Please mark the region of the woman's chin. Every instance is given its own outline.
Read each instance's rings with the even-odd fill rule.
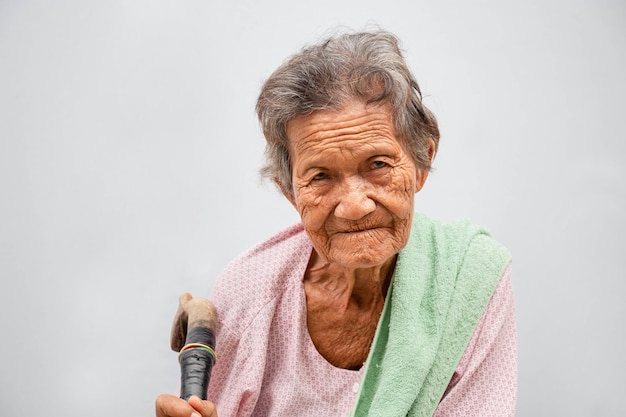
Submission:
[[[388,233],[381,233],[378,229],[376,239],[371,239],[368,233],[353,233],[345,235],[336,236],[332,239],[327,258],[330,261],[351,269],[376,267],[382,265],[398,253],[400,249],[404,246],[401,242],[402,240]],[[382,232],[387,232],[383,228]]]
[[[381,266],[391,258],[398,253],[394,250],[382,251],[378,248],[366,248],[362,250],[354,250],[347,253],[345,251],[342,253],[335,256],[330,256],[331,261],[349,269],[354,269],[373,268]]]

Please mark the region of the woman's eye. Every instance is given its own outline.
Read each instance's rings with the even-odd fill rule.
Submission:
[[[324,173],[318,173],[310,179],[313,181],[317,181],[322,180],[327,178],[327,175]]]
[[[372,164],[372,168],[374,169],[378,169],[383,168],[388,166],[388,164],[386,162],[382,161],[373,161]]]

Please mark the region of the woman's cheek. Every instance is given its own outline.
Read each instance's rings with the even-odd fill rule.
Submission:
[[[400,192],[403,192],[412,194],[415,192],[416,180],[416,172],[412,164],[406,163],[399,166],[395,171],[393,178],[394,187]]]
[[[393,214],[401,218],[404,218],[413,211],[413,200],[415,192],[415,181],[411,179],[411,175],[399,175],[395,177],[385,189],[385,204]]]
[[[315,217],[323,217],[323,197],[314,191],[316,190],[308,189],[303,189],[299,191],[297,198],[298,206],[298,210],[305,226],[312,226],[321,220]]]

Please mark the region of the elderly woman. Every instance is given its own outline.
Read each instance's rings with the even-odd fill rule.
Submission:
[[[424,187],[440,139],[436,120],[422,102],[419,87],[403,59],[396,38],[388,32],[343,34],[301,51],[276,70],[265,83],[257,102],[257,113],[267,141],[267,163],[261,173],[272,179],[301,217],[301,224],[288,228],[235,259],[218,278],[211,296],[219,315],[216,331],[218,359],[211,377],[207,402],[193,396],[188,402],[165,394],[157,399],[157,416],[259,416],[513,416],[516,397],[516,338],[508,252],[482,229],[462,220],[446,224],[414,212],[414,195]]]

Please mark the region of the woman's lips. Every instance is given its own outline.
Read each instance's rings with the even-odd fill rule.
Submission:
[[[382,226],[378,226],[376,227],[362,228],[356,229],[352,229],[342,230],[335,233],[348,234],[357,234],[375,231],[383,228]]]

